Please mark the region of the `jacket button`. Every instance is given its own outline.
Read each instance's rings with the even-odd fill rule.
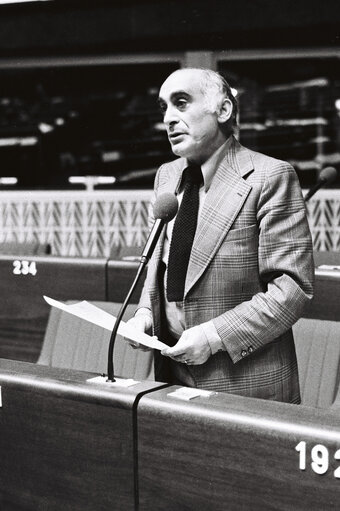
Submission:
[[[247,356],[247,351],[246,350],[242,350],[241,355],[243,357]]]
[[[254,350],[252,346],[249,346],[248,349],[248,353],[252,353]]]

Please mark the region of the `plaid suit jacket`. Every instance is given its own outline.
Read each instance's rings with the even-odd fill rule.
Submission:
[[[207,389],[295,403],[300,403],[297,363],[291,327],[299,318],[306,303],[312,298],[314,269],[311,237],[307,221],[304,201],[295,171],[289,164],[244,148],[233,138],[228,155],[217,168],[199,218],[186,278],[183,304],[186,328],[212,320],[223,342],[224,350],[213,355],[203,365],[187,366],[180,364],[187,373],[187,384]],[[139,306],[150,308],[153,316],[154,334],[160,337],[161,329],[160,290],[157,275],[161,260],[165,230],[149,263],[148,272]],[[155,180],[155,198],[163,192],[175,192],[186,161],[181,158],[160,167]]]

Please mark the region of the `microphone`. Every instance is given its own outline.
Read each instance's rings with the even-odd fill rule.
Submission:
[[[336,179],[337,175],[337,170],[333,167],[325,167],[320,173],[319,177],[316,184],[308,191],[304,198],[305,202],[306,202],[323,186],[332,182]]]
[[[141,256],[141,263],[148,262],[153,252],[165,223],[171,221],[175,216],[177,212],[178,208],[178,201],[175,195],[170,193],[162,193],[157,199],[153,207],[153,210],[155,221],[151,230],[147,241]]]
[[[126,308],[140,278],[144,269],[152,255],[161,233],[165,224],[174,218],[178,209],[178,201],[175,195],[170,193],[163,193],[157,198],[153,207],[153,211],[155,220],[140,259],[139,267],[133,283],[119,311],[110,339],[108,354],[108,375],[107,382],[115,382],[114,376],[113,355],[114,345],[119,325],[121,321]]]

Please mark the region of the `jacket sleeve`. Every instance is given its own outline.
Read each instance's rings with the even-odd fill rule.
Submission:
[[[296,173],[290,165],[283,162],[267,173],[258,200],[257,219],[259,230],[258,265],[263,291],[257,293],[248,301],[242,303],[212,320],[226,350],[234,362],[241,360],[241,350],[254,351],[277,338],[292,327],[299,318],[307,302],[313,297],[314,268],[312,250],[312,241],[307,219],[305,205]]]

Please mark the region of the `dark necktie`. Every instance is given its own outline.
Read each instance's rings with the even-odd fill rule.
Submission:
[[[201,168],[199,166],[191,165],[184,170],[183,176],[184,188],[183,195],[180,207],[178,211],[174,225],[170,247],[168,263],[167,288],[167,301],[183,301],[185,282],[188,264],[197,224],[197,217],[199,205],[199,189],[203,179]]]

